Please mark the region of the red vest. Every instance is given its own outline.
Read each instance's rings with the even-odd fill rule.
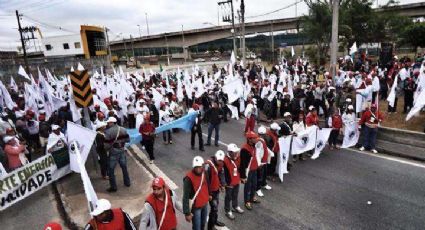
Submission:
[[[249,170],[252,171],[257,170],[258,168],[258,164],[256,156],[256,152],[255,147],[250,145],[246,143],[242,146],[242,149],[244,149],[248,151],[251,157],[251,164]]]
[[[271,131],[271,130],[268,129],[266,132],[266,134],[272,138],[273,142],[273,146],[272,150],[274,153],[278,153],[280,152],[280,148],[278,140],[278,137],[276,133]]]
[[[103,230],[125,230],[125,226],[124,217],[123,211],[119,208],[115,208],[117,209],[112,209],[113,215],[113,219],[108,223],[103,223],[99,222],[94,219],[93,218],[90,222],[90,225],[94,228],[92,229]]]
[[[240,182],[240,175],[238,170],[239,166],[239,161],[234,161],[227,156],[225,156],[224,161],[224,165],[227,169],[229,173],[230,177],[230,186],[234,186],[239,184]]]
[[[246,118],[245,133],[249,131],[254,131],[255,125],[255,118],[252,114],[250,117]]]
[[[319,119],[317,115],[313,115],[312,113],[308,113],[308,115],[306,117],[306,125],[308,126],[317,125],[318,127],[319,123]]]
[[[214,164],[211,160],[208,160],[207,163],[209,164],[210,168],[210,192],[215,192],[219,190],[220,186],[220,182],[219,178],[218,173],[221,169],[222,168],[219,168],[215,165]]]
[[[205,173],[204,175],[204,179],[202,185],[201,184],[201,175],[196,175],[191,171],[189,171],[186,176],[191,180],[194,192],[194,195],[200,186],[202,186],[200,191],[195,200],[193,206],[195,208],[200,208],[206,205],[209,201],[209,195],[207,182],[207,178],[205,178]]]
[[[333,115],[332,118],[332,128],[338,129],[342,128],[342,119],[340,115]]]
[[[154,209],[156,222],[157,224],[158,230],[171,230],[176,228],[177,226],[177,221],[175,211],[172,200],[171,195],[171,191],[165,188],[166,192],[166,196],[168,197],[168,203],[163,222],[163,223],[160,229],[159,226],[160,223],[164,211],[165,201],[157,200],[153,194],[151,194],[146,198],[146,202],[148,202],[152,207]]]
[[[262,144],[264,153],[262,159],[261,158],[261,163],[267,163],[268,157],[268,148],[266,143],[264,139],[261,138],[260,140]],[[278,142],[277,143],[277,147],[279,147]]]

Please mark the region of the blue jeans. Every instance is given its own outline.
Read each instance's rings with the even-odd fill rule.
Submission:
[[[207,219],[208,213],[208,207],[207,203],[204,207],[200,208],[194,208],[192,211],[193,216],[192,221],[192,229],[195,230],[203,230],[205,227]]]
[[[250,202],[252,202],[253,199],[257,190],[257,170],[253,170],[255,171],[250,171],[248,174],[247,181],[244,187],[244,201],[245,203]]]
[[[130,184],[130,180],[127,168],[127,162],[125,152],[123,149],[119,149],[113,148],[109,151],[109,170],[108,174],[109,178],[110,186],[113,189],[117,189],[116,180],[114,171],[117,164],[118,163],[121,167],[124,179],[124,185],[128,186],[129,188]]]
[[[364,129],[363,146],[364,148],[370,150],[375,149],[375,145],[377,133],[378,128],[371,128],[365,125],[363,131]]]
[[[218,145],[219,137],[219,128],[220,124],[212,124],[210,123],[208,127],[208,133],[207,144],[210,145],[211,143],[211,138],[213,130],[215,130],[215,145]]]

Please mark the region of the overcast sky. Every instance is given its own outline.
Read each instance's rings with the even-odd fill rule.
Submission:
[[[224,24],[222,21],[218,22],[218,11],[217,0],[105,0],[0,0],[0,50],[15,50],[19,43],[19,34],[17,30],[17,22],[15,12],[17,10],[24,15],[22,19],[22,26],[38,25],[44,37],[64,34],[79,33],[79,26],[83,24],[105,26],[111,29],[110,40],[122,39],[122,35],[127,39],[130,35],[139,36],[139,24],[142,35],[147,35],[145,14],[147,12],[150,35],[165,32],[180,31],[182,24],[185,30],[212,26],[203,23]],[[299,0],[245,0],[247,21],[256,21],[269,19],[295,17],[307,13],[307,7],[303,2],[280,11],[265,16],[250,18],[250,16],[260,15],[293,4]],[[400,4],[406,4],[422,1],[414,0],[399,0]],[[240,0],[234,0],[235,10],[240,7]],[[384,4],[388,0],[379,0],[378,4]]]

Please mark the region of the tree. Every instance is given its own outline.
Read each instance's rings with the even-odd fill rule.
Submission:
[[[417,48],[420,47],[425,47],[425,23],[423,22],[417,22],[405,28],[401,36],[401,41],[400,39],[399,45],[410,45],[414,47],[415,47],[415,53],[417,53]]]

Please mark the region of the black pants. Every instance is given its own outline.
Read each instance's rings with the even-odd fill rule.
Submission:
[[[171,134],[171,130],[166,130],[168,131],[164,131],[163,134],[163,141],[166,142],[170,143],[172,140]],[[168,135],[168,139],[167,141],[167,137]]]
[[[333,145],[334,147],[336,146],[339,134],[339,129],[332,129],[332,130],[329,137],[329,144],[332,148]]]
[[[260,166],[257,170],[257,191],[259,190],[263,187],[267,185],[266,176],[267,178],[267,164]]]
[[[143,140],[142,143],[145,148],[146,152],[148,153],[149,157],[150,160],[154,160],[155,159],[154,154],[154,141],[152,140]]]
[[[108,174],[107,175],[108,167],[108,156],[107,158],[106,150],[97,150],[97,152],[99,156],[99,161],[101,172],[102,177],[106,177]]]
[[[133,114],[129,114],[128,117],[128,125],[130,129],[136,128],[136,127],[135,128],[136,122],[135,115]],[[140,127],[137,127],[137,129],[138,128]]]
[[[413,92],[407,91],[405,91],[404,100],[404,113],[407,113],[413,106],[414,97],[413,96]]]
[[[198,136],[199,148],[201,150],[205,149],[204,148],[203,143],[202,131],[201,128],[196,127],[196,129],[195,130],[195,126],[191,131],[191,147],[194,148],[195,144],[195,138],[196,134]]]
[[[231,211],[231,204],[233,208],[239,207],[238,206],[238,198],[239,188],[239,184],[232,187],[226,187],[225,190],[225,205],[224,209],[226,213],[227,212]]]
[[[210,202],[209,200],[210,208],[208,223],[208,230],[214,229],[215,224],[216,225],[218,218],[218,211],[219,199],[219,195],[220,191],[216,191],[211,193],[212,198]]]
[[[375,104],[376,103],[376,99],[378,92],[372,92],[372,104]]]
[[[397,103],[398,99],[396,96],[394,102],[394,107],[390,107],[392,106],[388,105],[388,112],[396,112],[397,107]],[[406,110],[406,105],[404,107]]]
[[[275,156],[271,158],[270,164],[268,165],[267,170],[267,172],[266,170],[268,176],[274,176],[275,174],[277,163],[277,155],[275,152]]]
[[[319,108],[321,107],[324,113],[324,116],[327,117],[328,115],[328,113],[324,100],[320,100],[316,99],[315,98],[314,105],[317,111],[317,113],[318,115],[320,110]]]

